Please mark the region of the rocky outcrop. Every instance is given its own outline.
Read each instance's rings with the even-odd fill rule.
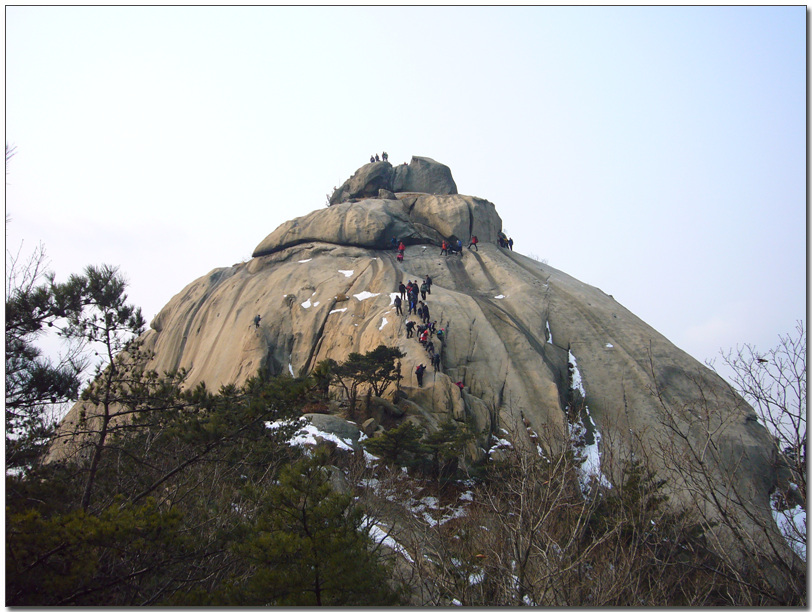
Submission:
[[[392,190],[396,192],[417,192],[441,195],[449,195],[458,193],[456,184],[448,167],[429,158],[413,156],[408,166],[405,164],[397,166],[394,170],[393,185]]]
[[[253,257],[260,257],[302,244],[325,243],[377,250],[390,248],[393,238],[406,244],[440,245],[443,239],[468,241],[471,235],[476,234],[480,241],[495,242],[502,224],[493,204],[484,199],[459,195],[421,195],[406,193],[397,195],[399,199],[368,199],[358,202],[346,202],[321,209],[284,223],[268,236],[254,249]]]
[[[388,161],[367,163],[360,168],[332,194],[328,201],[330,205],[377,196],[381,190],[392,192],[415,192],[444,195],[457,194],[457,188],[449,168],[429,158],[413,156],[409,165],[403,164],[394,168]]]
[[[160,372],[186,368],[190,387],[204,381],[211,390],[227,383],[241,383],[262,369],[273,374],[306,374],[322,359],[344,360],[352,352],[366,353],[381,344],[400,348],[404,352],[402,391],[406,398],[386,397],[397,418],[414,419],[433,429],[446,419],[468,422],[480,435],[480,454],[488,448],[491,433],[504,428],[519,438],[530,429],[552,444],[569,437],[568,412],[580,396],[588,406],[606,473],[616,473],[631,453],[646,452],[664,475],[673,475],[665,449],[684,452],[680,436],[701,448],[714,442],[700,469],[734,473],[737,492],[746,496],[752,512],[769,518],[768,495],[775,482],[770,439],[749,408],[720,377],[686,354],[604,292],[551,267],[496,245],[502,222],[490,201],[457,194],[423,194],[399,191],[396,199],[369,198],[358,202],[343,201],[281,225],[256,247],[252,261],[214,270],[186,286],[158,314],[143,337],[145,348],[155,353],[150,367]],[[437,326],[446,329],[440,372],[428,371],[421,389],[414,378],[415,365],[430,362],[415,338],[406,338],[405,317],[396,314],[393,299],[399,283],[428,276],[434,280],[427,302]],[[365,166],[342,187],[347,195],[363,193],[375,182],[374,196],[387,187],[377,184],[391,166],[383,162]],[[437,244],[442,237],[458,237],[466,242],[472,233],[480,237],[479,250],[464,249],[461,255],[441,256]],[[428,173],[407,177],[392,187],[435,187],[440,183],[422,182]],[[408,244],[402,264],[388,245],[394,236]],[[674,487],[673,499],[693,504],[691,487]],[[79,417],[76,406],[66,418],[67,427]],[[380,404],[377,419],[394,413]]]

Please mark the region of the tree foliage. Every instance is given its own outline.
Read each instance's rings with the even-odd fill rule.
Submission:
[[[360,508],[354,503],[351,495],[336,492],[331,484],[327,454],[323,450],[280,469],[277,486],[259,492],[259,508],[256,519],[236,547],[240,554],[250,562],[252,571],[248,579],[229,590],[227,603],[243,605],[324,606],[366,605],[391,605],[399,601],[397,592],[388,584],[388,570],[377,558]]]
[[[339,364],[332,361],[325,364],[319,364],[316,369],[320,372],[325,369],[331,373],[333,383],[341,387],[344,391],[349,404],[351,415],[355,411],[359,390],[365,386],[369,387],[374,394],[379,397],[389,388],[392,383],[398,383],[402,378],[398,362],[404,355],[398,348],[380,345],[374,349],[362,355],[356,352],[351,353],[344,362]]]

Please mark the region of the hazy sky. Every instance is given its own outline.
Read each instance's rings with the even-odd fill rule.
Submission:
[[[7,248],[29,250],[43,242],[59,281],[89,264],[118,264],[130,282],[129,295],[149,320],[183,287],[212,269],[248,260],[255,246],[282,222],[324,206],[328,195],[376,152],[387,151],[394,165],[424,155],[450,166],[460,192],[493,201],[517,249],[606,292],[701,362],[746,341],[766,350],[806,316],[806,7],[619,7],[6,7],[6,141],[18,148],[6,178]]]

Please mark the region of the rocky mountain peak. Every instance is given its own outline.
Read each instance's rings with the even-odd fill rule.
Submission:
[[[481,241],[495,242],[503,224],[493,204],[483,199],[459,194],[448,167],[426,157],[412,157],[411,163],[393,167],[388,161],[369,163],[358,169],[331,197],[330,206],[284,223],[262,241],[253,252],[253,257],[261,257],[296,245],[315,242],[374,249],[391,248],[393,239],[411,245],[419,244],[440,246],[443,240],[468,242],[473,234]]]
[[[430,158],[413,156],[409,164],[404,163],[394,167],[388,161],[372,162],[361,167],[335,191],[329,200],[330,206],[349,201],[378,196],[381,190],[394,193],[401,192],[415,192],[438,195],[458,194],[456,185],[448,167]]]
[[[623,458],[644,454],[675,487],[669,492],[675,505],[697,503],[691,486],[681,486],[669,453],[687,455],[687,448],[714,448],[714,453],[704,451],[699,473],[747,493],[748,512],[770,520],[769,496],[779,479],[767,429],[755,421],[753,410],[719,376],[681,350],[601,290],[500,245],[501,219],[490,201],[458,193],[449,169],[429,158],[413,157],[410,164],[394,167],[386,161],[363,165],[334,193],[329,206],[283,223],[256,246],[251,261],[215,270],[186,286],[159,312],[141,341],[154,356],[149,367],[159,372],[187,369],[189,387],[204,382],[210,388],[242,383],[261,370],[271,374],[307,375],[322,360],[344,361],[352,353],[365,353],[381,345],[401,349],[404,378],[398,390],[381,399],[398,408],[388,419],[409,419],[434,432],[446,421],[464,422],[480,436],[470,450],[471,461],[491,457],[496,441],[509,433],[514,443],[534,447],[534,431],[566,444],[575,434],[601,460],[585,462],[598,478],[603,470],[619,478]],[[400,285],[413,281],[420,285],[428,275],[434,282],[421,300],[444,337],[433,342],[440,359],[419,384],[414,368],[432,363],[426,349],[406,328],[406,321],[421,322],[417,315],[395,307]],[[463,249],[445,254],[439,247],[443,240],[462,241]],[[79,402],[66,417],[64,427],[71,427],[85,408]],[[364,426],[370,434],[382,427],[383,412]],[[406,246],[401,260],[396,247],[401,240]],[[475,234],[480,243],[467,246]]]

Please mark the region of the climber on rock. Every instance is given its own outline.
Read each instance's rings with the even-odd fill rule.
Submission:
[[[394,300],[394,304],[396,308],[396,314],[403,316],[402,309],[402,301],[400,297],[401,296],[395,296]]]
[[[431,361],[432,364],[435,372],[439,370],[440,368],[440,362],[441,360],[439,352],[435,352],[432,356]]]
[[[425,300],[428,289],[428,285],[425,281],[421,284],[420,288],[420,292],[423,300]]]
[[[477,247],[478,239],[476,235],[472,235],[468,246],[469,250],[473,246],[478,252],[478,245]]]
[[[441,246],[441,248],[440,255],[446,254],[444,255],[448,256],[448,248],[449,246],[447,241],[443,239]]]
[[[431,287],[433,282],[431,277],[427,274],[426,273],[425,279],[425,283],[427,287],[427,293],[431,295]]]
[[[373,155],[371,155],[370,159],[370,163],[374,163],[375,161],[375,156]]]
[[[428,330],[424,330],[420,336],[419,338],[419,342],[425,347],[426,343],[427,343],[429,338],[429,334]]]
[[[419,387],[422,387],[423,375],[426,368],[425,364],[421,364],[417,366],[415,371]]]
[[[507,243],[511,251],[513,250],[513,246],[514,242],[512,238],[512,237],[508,239]]]
[[[397,248],[399,252],[401,254],[405,252],[405,248],[406,248],[402,240],[401,240]]]
[[[398,289],[401,299],[405,301],[406,297],[406,291],[407,289],[405,285],[401,282],[400,283]]]
[[[413,336],[415,326],[415,322],[411,320],[408,320],[405,325],[407,336],[405,337],[409,338]]]
[[[254,324],[257,329],[260,327],[261,318],[260,314],[256,315],[253,321]]]
[[[430,319],[429,309],[428,305],[424,304],[422,314],[422,319],[424,323],[428,324]]]

